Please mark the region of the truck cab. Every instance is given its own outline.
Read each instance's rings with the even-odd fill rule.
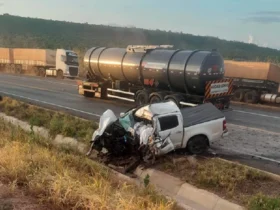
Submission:
[[[49,76],[56,76],[62,78],[64,77],[73,78],[77,77],[79,72],[79,65],[78,56],[74,51],[62,49],[57,49],[56,54],[56,65],[55,69],[53,69],[51,68],[46,70],[46,75]]]

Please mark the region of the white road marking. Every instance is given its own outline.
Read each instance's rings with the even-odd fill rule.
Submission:
[[[249,112],[238,110],[234,110],[232,111],[241,113],[254,115],[264,117],[272,118],[276,119],[280,119],[280,117],[268,115],[251,112]]]
[[[87,112],[80,110],[64,106],[56,104],[51,103],[44,101],[39,100],[30,98],[28,97],[21,96],[16,94],[9,93],[4,91],[0,91],[0,93],[2,93],[8,95],[14,96],[20,98],[26,99],[28,100],[37,102],[53,106],[66,109],[73,111],[78,112],[85,114],[86,114],[97,117],[101,117],[101,115],[96,114],[88,112]]]

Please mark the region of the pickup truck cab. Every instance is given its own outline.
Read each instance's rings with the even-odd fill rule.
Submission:
[[[179,109],[177,105],[171,101],[151,104],[128,110],[126,113],[122,113],[118,119],[111,110],[107,110],[101,117],[99,127],[94,133],[91,141],[92,147],[89,153],[94,149],[100,150],[105,149],[112,153],[117,154],[135,148],[137,152],[144,144],[155,156],[163,155],[178,149],[185,149],[192,154],[200,154],[206,151],[213,141],[228,135],[228,131],[226,127],[226,120],[223,113],[210,103],[199,105],[195,107]]]
[[[209,147],[211,142],[228,135],[228,131],[226,127],[226,119],[222,112],[210,103],[200,105],[195,107],[179,109],[174,103],[170,101],[171,102],[159,103],[145,106],[139,109],[135,112],[135,116],[149,120],[154,122],[155,132],[159,135],[161,139],[169,138],[170,146],[162,149],[161,153],[168,153],[171,148],[173,150],[185,148],[192,154],[201,154]]]

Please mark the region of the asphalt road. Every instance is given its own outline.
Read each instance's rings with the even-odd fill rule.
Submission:
[[[65,111],[77,116],[92,120],[98,120],[101,114],[108,109],[113,110],[117,116],[121,113],[129,109],[134,106],[126,102],[85,98],[79,95],[77,88],[76,81],[72,80],[58,80],[54,78],[43,78],[28,76],[20,76],[4,74],[0,74],[0,95],[5,95],[47,108]],[[251,155],[245,151],[252,151],[253,154],[258,155],[265,154],[265,157],[273,158],[277,160],[276,156],[270,157],[268,153],[273,150],[278,153],[279,144],[276,136],[273,141],[265,132],[262,137],[255,132],[247,136],[246,131],[239,129],[233,131],[230,138],[222,140],[222,144],[217,147],[219,154],[224,158],[234,160],[262,169],[275,173],[280,174],[280,167],[278,163],[273,163],[268,160],[259,160],[252,159]],[[280,133],[280,109],[259,108],[246,105],[231,105],[232,111],[224,112],[228,123],[231,124]],[[271,147],[263,146],[263,140],[265,144],[271,143]],[[232,152],[234,149],[242,153]],[[226,149],[231,148],[229,153]],[[238,136],[239,132],[243,137]],[[255,136],[258,135],[258,141]]]
[[[12,96],[16,98],[20,98],[22,100],[31,102],[45,107],[63,110],[70,112],[70,113],[90,119],[97,120],[102,113],[108,109],[110,109],[114,111],[116,115],[134,106],[126,102],[116,101],[85,98],[85,97],[79,95],[77,88],[76,81],[70,80],[59,80],[52,78],[43,78],[27,76],[19,76],[3,74],[0,74],[0,94]],[[232,111],[224,112],[228,123],[266,130],[276,132],[280,132],[280,111],[267,108],[259,108],[241,105],[231,105]]]

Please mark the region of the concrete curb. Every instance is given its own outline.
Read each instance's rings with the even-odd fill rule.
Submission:
[[[137,168],[135,174],[143,179],[148,175],[151,183],[159,190],[164,194],[165,194],[176,200],[180,200],[184,204],[190,205],[194,208],[201,210],[243,210],[246,209],[236,204],[230,202],[212,193],[205,190],[199,189],[191,185],[184,182],[178,178],[172,176],[162,172],[154,169],[150,169],[144,170]]]
[[[135,175],[137,175],[138,179],[133,179],[120,173],[113,171],[113,174],[117,177],[129,183],[133,183],[140,186],[148,174],[149,176],[150,183],[154,185],[158,191],[164,195],[171,198],[177,202],[179,206],[185,209],[189,210],[193,209],[198,210],[243,210],[244,208],[240,206],[223,199],[216,195],[205,190],[199,189],[191,185],[184,182],[178,178],[172,176],[157,170],[153,169],[148,169],[144,170],[139,167],[135,170]],[[73,138],[65,137],[61,135],[57,135],[52,143],[57,146],[62,146],[64,145],[73,149],[78,150],[79,153],[85,154],[87,146]],[[27,132],[31,132],[31,127],[28,123],[6,115],[0,112],[0,118],[4,119],[7,122],[11,123],[16,126],[18,126]],[[33,128],[34,133],[41,136],[45,138],[50,138],[49,132],[47,129],[35,126]]]
[[[268,105],[262,104],[250,104],[242,102],[239,102],[231,101],[231,104],[235,105],[239,105],[240,107],[244,106],[258,108],[262,108],[274,110],[280,110],[280,107],[275,106],[271,106],[267,104]]]

